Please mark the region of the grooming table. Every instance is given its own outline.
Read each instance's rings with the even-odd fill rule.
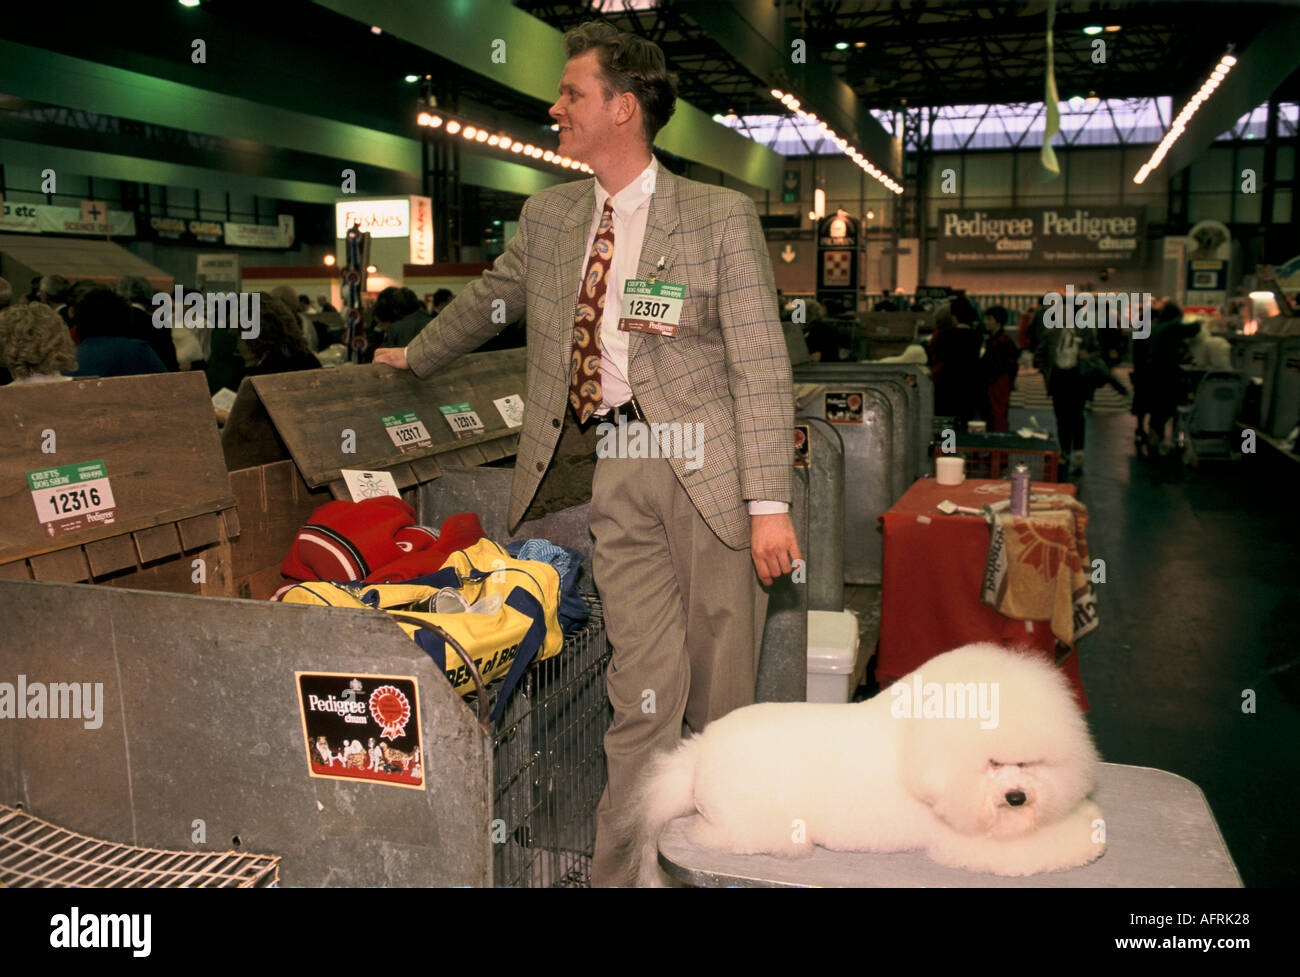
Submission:
[[[688,842],[683,831],[688,818],[678,818],[665,829],[659,844],[660,866],[677,882],[699,887],[992,887],[1015,888],[1145,887],[1211,888],[1243,886],[1201,789],[1187,779],[1165,771],[1129,765],[1101,764],[1094,796],[1106,821],[1108,849],[1099,860],[1081,868],[1017,878],[980,874],[939,866],[920,851],[887,854],[832,851],[817,847],[810,858],[789,859],[763,855],[737,855],[698,847]]]

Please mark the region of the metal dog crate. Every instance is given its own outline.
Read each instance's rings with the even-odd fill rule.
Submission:
[[[583,595],[592,617],[582,629],[568,636],[560,656],[533,665],[520,684],[493,734],[493,878],[497,887],[587,887],[595,838],[595,811],[606,781],[603,738],[613,716],[603,683],[611,653],[606,642],[600,600],[594,595]]]
[[[1266,416],[1266,431],[1276,438],[1285,439],[1300,422],[1300,336],[1287,336],[1279,339],[1272,394],[1271,412]]]
[[[586,885],[594,838],[594,813],[604,782],[603,736],[610,720],[603,679],[609,657],[599,600],[588,598],[591,620],[566,639],[560,655],[530,666],[496,728],[486,735],[475,719],[478,703],[457,695],[432,660],[380,612],[0,579],[0,597],[12,611],[11,629],[0,645],[12,671],[35,680],[102,683],[102,726],[86,729],[78,718],[0,722],[0,803],[111,845],[192,853],[208,866],[222,853],[258,852],[278,858],[280,878],[288,886],[385,886]],[[414,677],[426,784],[421,790],[309,775],[294,675],[296,671]],[[38,874],[56,869],[57,851],[28,869]],[[40,635],[43,641],[18,640],[17,635]],[[201,821],[204,839],[191,835]],[[493,699],[500,682],[485,691]]]
[[[1251,336],[1241,336],[1232,338],[1231,360],[1233,368],[1244,376],[1259,382],[1260,388],[1258,425],[1262,428],[1268,426],[1273,410],[1275,384],[1279,354],[1279,337],[1272,335],[1256,334]]]
[[[905,425],[908,465],[905,471],[906,485],[931,471],[929,446],[931,442],[934,419],[933,381],[925,367],[920,364],[859,362],[855,363],[813,364],[795,368],[794,376],[797,383],[827,384],[829,388],[845,379],[862,380],[896,386],[906,397]]]
[[[933,409],[932,380],[915,365],[841,363],[800,367],[793,372],[796,383],[819,388],[797,410],[796,424],[803,418],[826,419],[826,397],[833,393],[862,395],[859,421],[831,424],[843,442],[844,468],[844,581],[855,584],[880,584],[884,557],[878,519],[927,468]]]

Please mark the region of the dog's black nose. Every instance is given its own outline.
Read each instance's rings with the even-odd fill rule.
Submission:
[[[1026,795],[1021,791],[1008,791],[1005,796],[1009,805],[1014,806],[1020,806],[1024,804],[1026,800]]]

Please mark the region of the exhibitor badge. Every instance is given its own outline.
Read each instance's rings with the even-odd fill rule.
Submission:
[[[32,499],[44,532],[49,537],[112,524],[116,521],[117,507],[103,460],[26,472]]]
[[[685,284],[638,279],[630,279],[625,282],[622,296],[621,315],[617,326],[620,331],[632,331],[662,335],[671,338],[676,336],[685,294]]]

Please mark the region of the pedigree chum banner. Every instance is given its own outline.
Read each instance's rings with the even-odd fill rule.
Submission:
[[[1142,248],[1145,234],[1143,207],[1137,206],[1107,206],[1067,205],[1046,207],[970,208],[941,209],[938,213],[938,246],[940,264],[952,267],[1060,267],[1072,266],[1117,267],[1143,260]]]

